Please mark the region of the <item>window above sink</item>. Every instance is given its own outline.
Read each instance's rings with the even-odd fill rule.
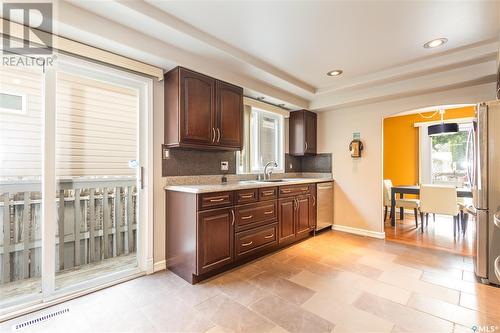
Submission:
[[[237,152],[237,171],[239,174],[252,173],[262,173],[266,163],[270,161],[277,161],[278,167],[273,169],[273,173],[284,173],[284,116],[259,109],[254,107],[246,106],[244,113],[244,133],[243,148],[241,152]]]

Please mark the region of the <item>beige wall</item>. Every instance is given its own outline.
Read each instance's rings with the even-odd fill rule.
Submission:
[[[154,80],[153,111],[153,165],[154,185],[153,220],[154,218],[153,237],[154,246],[153,253],[154,263],[157,264],[165,260],[165,194],[163,189],[164,180],[162,177],[162,153],[161,148],[164,138],[164,106],[164,100],[163,81]]]
[[[348,227],[362,229],[372,233],[383,233],[382,214],[383,119],[387,116],[422,107],[449,104],[473,103],[495,99],[495,84],[490,84],[483,85],[400,99],[319,113],[318,118],[318,153],[333,153],[333,174],[336,181],[334,205],[335,205],[335,224]],[[364,145],[363,158],[356,160],[351,158],[348,148],[353,132],[360,132]],[[383,234],[374,234],[381,237]]]

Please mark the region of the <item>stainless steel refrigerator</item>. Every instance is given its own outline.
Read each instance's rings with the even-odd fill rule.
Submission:
[[[500,101],[479,104],[476,108],[476,118],[474,122],[473,131],[469,137],[469,148],[471,158],[469,180],[472,186],[473,198],[473,203],[476,213],[476,245],[477,249],[474,257],[475,273],[482,281],[500,285]]]

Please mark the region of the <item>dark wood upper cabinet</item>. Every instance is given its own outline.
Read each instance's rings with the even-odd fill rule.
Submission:
[[[311,111],[305,110],[298,111],[290,112],[289,129],[289,151],[290,155],[298,156],[313,155],[317,153],[317,115]]]
[[[164,75],[165,102],[165,146],[171,148],[185,148],[231,150],[241,150],[243,139],[243,89],[207,76],[178,66]]]
[[[222,208],[198,213],[198,237],[197,241],[198,245],[197,255],[198,261],[197,273],[202,274],[216,268],[221,267],[233,261],[234,255],[234,249],[233,245],[234,235],[234,210],[230,208]]]
[[[217,144],[226,147],[233,147],[237,149],[241,149],[243,140],[243,89],[239,87],[221,81],[217,81],[216,86],[216,100],[215,127],[217,130]]]

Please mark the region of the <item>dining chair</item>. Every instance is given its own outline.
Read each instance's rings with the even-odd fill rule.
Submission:
[[[460,211],[461,229],[462,235],[465,237],[468,225],[469,217],[471,214],[474,218],[476,215],[476,210],[472,204],[472,200],[470,199],[462,198],[458,198],[458,203]]]
[[[413,209],[415,216],[415,225],[418,229],[418,209],[420,203],[418,199],[408,199],[402,198],[404,199],[398,198],[400,199],[396,199],[396,208]],[[387,218],[388,208],[391,207],[391,190],[393,186],[392,181],[387,178],[384,182],[384,205],[385,209],[384,214],[384,222]],[[390,214],[391,218],[393,214],[397,213],[392,211],[391,210]]]
[[[453,216],[454,222],[454,238],[460,229],[459,223],[460,219],[460,208],[457,201],[457,190],[455,186],[433,185],[424,184],[420,186],[420,205],[419,209],[421,220],[422,233],[424,230],[424,215],[425,217],[425,226],[428,227],[428,215],[432,214],[449,215]]]

